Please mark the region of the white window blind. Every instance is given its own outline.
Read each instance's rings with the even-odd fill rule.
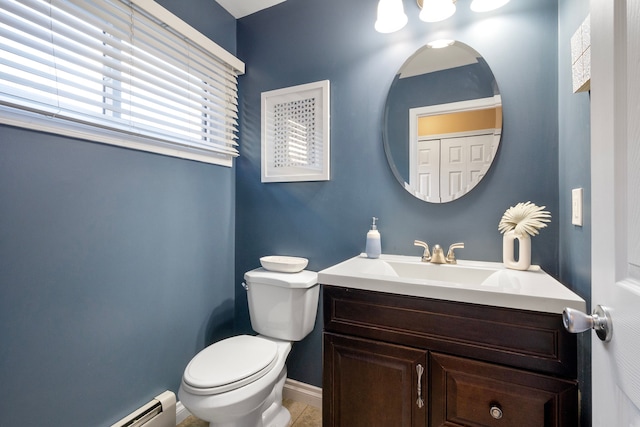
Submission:
[[[5,123],[34,127],[32,118],[22,119],[15,111],[47,118],[41,129],[49,130],[51,123],[72,123],[80,129],[78,135],[84,136],[93,134],[86,129],[95,129],[95,140],[230,166],[237,155],[237,76],[245,71],[243,63],[151,0],[1,0],[0,5],[0,102]]]

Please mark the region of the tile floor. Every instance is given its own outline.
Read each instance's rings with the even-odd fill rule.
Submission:
[[[284,406],[290,411],[292,419],[291,427],[321,427],[321,409],[302,403],[287,399],[283,401]],[[192,416],[190,416],[176,427],[208,427],[209,424]]]

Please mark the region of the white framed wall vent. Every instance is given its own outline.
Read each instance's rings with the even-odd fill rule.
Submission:
[[[328,80],[264,92],[261,95],[261,181],[266,182],[326,181],[330,179],[330,85]]]

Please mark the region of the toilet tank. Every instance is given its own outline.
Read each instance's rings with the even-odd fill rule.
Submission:
[[[298,341],[302,339],[312,331],[315,323],[318,304],[319,290],[316,272],[304,270],[297,273],[279,273],[259,268],[248,272],[244,275],[247,291],[248,304],[252,328],[259,334],[278,339],[290,341]]]

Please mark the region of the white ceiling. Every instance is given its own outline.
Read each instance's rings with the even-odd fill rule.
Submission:
[[[265,9],[285,1],[286,0],[216,0],[218,3],[237,19],[238,19],[256,12],[260,10]]]

